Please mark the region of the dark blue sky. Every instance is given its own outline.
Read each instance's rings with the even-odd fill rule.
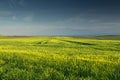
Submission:
[[[0,0],[0,34],[9,35],[120,35],[120,1],[118,0]]]

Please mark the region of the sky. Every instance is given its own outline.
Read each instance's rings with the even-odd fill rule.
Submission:
[[[77,36],[86,35],[120,35],[120,1],[118,0],[0,0],[0,34],[5,35],[73,35]]]

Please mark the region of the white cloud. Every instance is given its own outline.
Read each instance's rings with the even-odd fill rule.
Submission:
[[[23,17],[23,20],[29,22],[33,20],[33,16],[32,15],[28,15],[28,16]]]
[[[12,15],[12,12],[10,11],[6,11],[2,10],[1,12],[0,10],[0,16],[7,16]]]
[[[12,20],[16,20],[17,19],[16,16],[12,16]]]
[[[9,0],[8,3],[9,7],[12,8],[16,8],[16,6],[23,7],[25,6],[25,0]]]
[[[67,23],[76,22],[81,22],[85,21],[85,19],[79,16],[74,16],[76,17],[74,17],[69,18],[65,20],[63,21]]]

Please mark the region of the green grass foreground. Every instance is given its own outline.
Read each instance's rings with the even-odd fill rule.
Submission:
[[[17,38],[13,37],[13,38],[10,37],[0,38],[0,80],[119,80],[120,78],[120,40],[106,40],[88,39],[69,37],[29,37]]]

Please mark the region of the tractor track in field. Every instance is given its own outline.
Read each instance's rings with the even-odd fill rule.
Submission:
[[[65,40],[59,39],[59,40],[71,43],[81,45],[88,45],[86,46],[97,45],[95,44],[87,43],[83,42],[73,41],[69,40]]]

